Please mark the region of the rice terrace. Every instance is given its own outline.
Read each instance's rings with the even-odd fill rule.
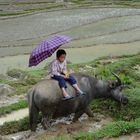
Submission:
[[[0,0],[0,140],[140,140],[140,0]],[[56,54],[53,52],[52,56],[46,59],[35,66],[29,68],[29,59],[33,53],[33,51],[41,42],[54,37],[64,35],[72,39],[69,42],[62,44],[60,49],[64,49],[66,53],[68,71],[73,74],[82,90],[87,93],[85,95],[75,96],[72,100],[61,101],[57,93],[61,91],[56,83],[51,79],[49,74],[50,62],[56,58]],[[50,120],[48,127],[44,127],[44,111],[51,107],[51,111],[57,110],[54,116],[59,113],[64,115],[59,117],[49,118]],[[35,131],[31,129],[31,120],[35,121],[36,112],[31,115],[30,110],[33,109],[33,102],[38,112],[38,117],[36,121]],[[86,107],[89,102],[89,104],[85,111],[79,114],[71,110],[75,110],[81,102],[81,106],[77,110],[82,111],[82,102]],[[72,86],[68,85],[67,91],[70,95],[74,95]],[[40,98],[41,94],[37,93],[38,91],[46,92],[47,100],[44,93],[44,99]],[[43,111],[35,99],[36,98],[42,101]],[[74,115],[78,116],[78,121],[73,121]],[[31,94],[31,103],[27,94]],[[63,110],[67,106],[68,114]],[[59,106],[54,102],[60,100]],[[51,112],[46,112],[48,121],[48,117]],[[107,93],[108,85],[111,89]],[[92,95],[88,93],[90,91],[94,92]],[[128,99],[126,103],[123,97]],[[32,89],[36,94],[31,93]],[[46,81],[46,86],[42,84]],[[93,94],[93,100],[90,99]],[[42,86],[40,91],[39,85]],[[88,76],[89,81],[86,80]],[[100,94],[102,90],[104,93]],[[102,98],[103,94],[105,98]]]

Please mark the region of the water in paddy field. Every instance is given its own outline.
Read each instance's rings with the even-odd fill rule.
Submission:
[[[65,49],[67,52],[67,59],[73,63],[81,63],[88,62],[100,57],[104,56],[108,56],[110,57],[118,55],[117,56],[123,55],[134,54],[140,51],[140,42],[133,42],[135,43],[118,44],[102,45],[98,45],[93,47],[77,48],[71,48]],[[3,66],[0,70],[0,73],[5,73],[8,69],[17,68],[25,69],[29,70],[33,69],[42,68],[53,59],[55,58],[55,53],[54,55],[41,63],[37,66],[32,68],[28,68],[28,65],[29,55],[22,55],[12,56],[1,58],[0,59],[0,65]]]
[[[91,61],[96,58],[108,55],[108,56],[128,54],[132,54],[136,53],[140,51],[140,9],[120,8],[96,8],[92,9],[88,9],[81,9],[65,10],[57,11],[46,13],[40,13],[23,17],[13,18],[4,20],[0,20],[0,25],[1,29],[0,34],[0,57],[5,56],[4,58],[0,58],[0,64],[1,66],[0,73],[5,73],[9,69],[15,68],[28,69],[28,65],[29,55],[22,55],[25,54],[29,54],[32,50],[35,47],[43,40],[50,36],[51,33],[64,34],[70,36],[74,39],[71,43],[63,46],[67,50],[68,54],[68,59],[73,63],[79,63]],[[35,68],[42,68],[47,63],[54,59],[55,55],[43,62]],[[16,56],[10,56],[14,54]]]

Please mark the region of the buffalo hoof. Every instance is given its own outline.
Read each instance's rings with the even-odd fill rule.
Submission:
[[[31,131],[33,132],[37,131],[36,130],[37,125],[33,124],[34,125],[30,126]]]

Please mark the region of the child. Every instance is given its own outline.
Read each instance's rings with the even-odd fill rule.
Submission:
[[[66,54],[65,50],[61,49],[59,49],[56,54],[56,59],[51,62],[50,67],[50,71],[51,77],[59,82],[59,85],[62,91],[63,96],[63,100],[67,100],[73,98],[73,97],[68,94],[66,90],[67,86],[66,85],[66,81],[67,81],[74,87],[77,92],[76,92],[78,97],[78,95],[84,95],[86,94],[82,91],[80,89],[78,86],[76,81],[74,77],[73,76],[68,74],[67,71],[66,55]]]

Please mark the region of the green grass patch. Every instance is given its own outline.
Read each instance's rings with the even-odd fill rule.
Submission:
[[[24,5],[29,4],[33,5],[34,4],[54,4],[52,1],[52,3],[45,1],[31,1],[33,2],[27,1],[23,1],[25,2],[19,1],[21,2],[16,2],[13,4],[18,5]]]
[[[98,99],[92,102],[90,106],[91,106],[92,110],[95,112],[100,112],[105,115],[106,114],[110,115],[112,117],[116,120],[120,120],[129,121],[133,120],[139,117],[140,115],[140,107],[139,109],[140,103],[140,88],[133,88],[135,89],[126,90],[124,91],[126,95],[127,95],[129,99],[129,103],[127,105],[123,106],[122,106],[118,103],[109,99],[106,100],[102,99]]]
[[[86,140],[90,140],[102,138],[107,137],[117,137],[123,134],[130,133],[140,128],[140,117],[139,119],[140,113],[140,107],[139,109],[140,103],[140,80],[139,76],[140,76],[133,67],[137,65],[140,65],[140,56],[138,53],[138,55],[119,59],[119,61],[109,64],[105,65],[101,65],[97,59],[96,63],[98,66],[97,70],[97,74],[104,79],[108,79],[112,78],[113,80],[113,76],[111,75],[111,71],[117,73],[125,84],[131,85],[131,89],[124,90],[124,91],[127,95],[129,97],[129,101],[128,105],[124,106],[120,106],[119,104],[114,101],[101,99],[96,100],[91,103],[91,107],[94,112],[102,112],[103,114],[107,114],[113,117],[116,121],[116,122],[107,125],[102,129],[92,133],[79,134],[79,135],[76,139],[82,140],[82,139]]]
[[[29,129],[29,118],[27,117],[24,118],[18,121],[13,121],[4,123],[1,127],[0,125],[0,134],[2,135],[6,135],[14,133],[21,131],[24,131]]]
[[[72,0],[72,2],[76,4],[83,5],[83,6],[89,4],[93,6],[105,6],[103,5],[108,6],[110,5],[111,6],[115,5],[114,6],[116,5],[117,7],[117,5],[120,6],[128,6],[132,7],[130,6],[139,7],[140,5],[140,1],[138,0],[97,0],[91,1],[93,0]]]
[[[28,71],[28,74],[32,77],[36,77],[41,78],[46,76],[47,74],[47,69],[48,67],[46,65],[46,69],[44,69],[32,70]]]
[[[29,11],[25,11],[23,12],[10,12],[12,13],[6,12],[2,12],[1,11],[0,16],[11,16],[20,15],[32,13]]]
[[[23,100],[22,100],[18,102],[7,106],[0,107],[0,116],[10,113],[13,111],[20,110],[18,109],[26,108],[28,106],[27,101]]]
[[[53,4],[49,5],[47,7],[43,8],[31,8],[26,10],[22,12],[4,12],[4,11],[0,13],[0,16],[14,16],[19,15],[30,14],[34,12],[45,11],[49,11],[50,9],[54,9],[55,10],[57,8],[62,8],[65,6],[62,4]]]
[[[12,69],[8,71],[7,70],[7,75],[14,78],[21,79],[25,78],[26,77],[28,73],[26,71],[19,69]]]
[[[126,121],[119,121],[110,123],[102,128],[103,129],[100,129],[92,133],[87,133],[89,132],[82,133],[75,137],[76,139],[77,140],[89,140],[100,139],[106,137],[117,137],[121,135],[127,134],[135,131],[138,129],[140,129],[140,118],[138,118],[133,121],[128,122]]]
[[[57,5],[51,5],[44,8],[35,8],[24,10],[28,12],[42,11],[46,11],[51,9],[60,8],[64,6],[63,4],[58,4],[60,5],[56,4]]]
[[[6,135],[19,132],[22,131],[30,130],[29,129],[29,117],[26,117],[17,121],[6,122],[2,125],[0,127],[0,134],[2,135]],[[43,115],[39,114],[38,121],[39,123],[41,120],[42,116]]]
[[[9,96],[17,95],[21,95],[26,94],[29,89],[43,78],[45,78],[45,77],[47,73],[47,71],[42,69],[43,70],[38,70],[26,71],[18,69],[13,69],[9,71],[8,70],[7,74],[12,77],[15,78],[19,79],[15,81],[0,80],[0,83],[3,83],[8,84],[16,89],[16,92]]]

